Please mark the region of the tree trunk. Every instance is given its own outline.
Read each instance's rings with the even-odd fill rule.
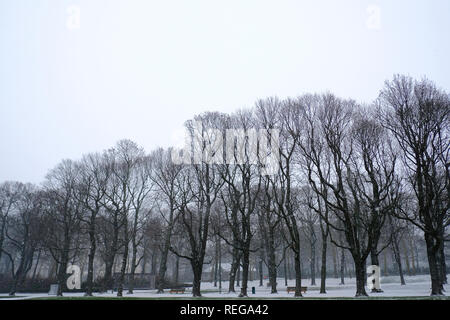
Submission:
[[[214,265],[213,282],[213,286],[216,287],[217,287],[218,271],[218,259],[217,252],[217,248],[216,246],[216,251],[214,261]]]
[[[134,292],[134,285],[136,268],[137,250],[137,245],[135,244],[133,244],[132,253],[132,258],[130,262],[131,263],[131,267],[129,279],[129,286],[127,294],[133,294]]]
[[[141,269],[140,271],[143,276],[146,272],[147,258],[146,251],[144,248],[143,257],[141,261]]]
[[[292,279],[291,268],[291,258],[289,258],[289,255],[286,263],[287,265],[287,276],[286,276],[288,280]]]
[[[389,271],[387,265],[387,249],[385,249],[383,253],[383,273],[385,276],[389,275]]]
[[[366,274],[365,269],[366,268],[365,261],[359,257],[354,257],[355,266],[356,286],[356,297],[364,296],[368,296],[365,289],[366,278]]]
[[[237,271],[236,281],[236,285],[239,287],[240,287],[240,283],[241,271],[241,262],[239,259]]]
[[[67,262],[62,262],[59,267],[58,274],[58,284],[59,284],[57,292],[57,296],[63,296],[63,288],[65,285],[66,278]]]
[[[178,284],[179,280],[179,263],[180,259],[179,256],[176,256],[175,267],[175,273],[174,280],[175,284]]]
[[[157,256],[156,252],[152,252],[151,257],[151,274],[156,275],[157,271],[156,269],[157,267]]]
[[[194,278],[193,281],[193,286],[192,291],[193,297],[201,297],[201,289],[200,291],[201,283],[202,269],[202,265],[195,261],[196,260],[191,260],[191,263],[193,271]]]
[[[406,285],[406,283],[404,277],[401,258],[399,247],[398,240],[394,237],[392,245],[394,259],[396,263],[399,273],[400,277],[401,285]]]
[[[316,260],[315,247],[314,243],[311,243],[311,250],[310,267],[311,285],[311,286],[315,286],[316,285],[315,276],[315,266]]]
[[[5,233],[6,223],[5,217],[2,217],[2,219],[0,231],[0,261],[1,261],[3,250],[3,245],[5,237]]]
[[[273,294],[277,293],[277,271],[276,260],[275,252],[269,252],[268,257],[268,264],[269,280],[271,288],[271,294]],[[285,275],[286,273],[286,258],[284,263],[285,267]]]
[[[322,236],[322,240],[321,267],[321,277],[320,294],[326,294],[326,276],[327,270],[326,266],[327,260],[327,234],[323,234]]]
[[[441,276],[441,280],[442,284],[447,284],[447,271],[446,267],[445,252],[444,243],[442,240],[440,245],[438,254],[439,260],[439,264]]]
[[[14,277],[11,288],[9,294],[9,296],[15,296],[17,290],[18,282],[19,280],[17,276],[14,276]]]
[[[160,267],[159,268],[157,283],[158,282],[157,288],[158,286],[157,294],[164,293],[164,291],[165,275],[167,270],[167,261],[170,245],[170,238],[171,238],[169,234],[166,234],[163,249],[161,253]]]
[[[170,207],[169,224],[165,234],[163,249],[161,253],[161,257],[159,270],[157,280],[157,289],[158,287],[157,293],[163,293],[164,291],[165,276],[167,269],[167,263],[168,255],[171,243],[171,239],[173,227],[174,215],[174,206],[171,200]]]
[[[418,272],[420,272],[419,257],[419,250],[417,245],[414,246],[414,247],[416,262],[416,267]]]
[[[295,274],[296,285],[295,292],[295,297],[302,297],[301,290],[301,274],[300,255],[300,247],[298,243],[295,251],[294,252],[295,262],[294,260]]]
[[[341,263],[340,270],[340,276],[341,280],[340,284],[343,285],[345,285],[345,272],[346,266],[345,255],[345,251],[342,247],[341,250],[340,265]]]
[[[235,285],[236,273],[239,267],[239,261],[237,249],[233,248],[233,252],[232,263],[230,270],[229,281],[229,293],[234,292],[235,292]]]
[[[410,277],[411,275],[411,271],[410,267],[409,258],[408,249],[404,241],[402,241],[403,246],[404,250],[404,256],[407,272]]]
[[[22,275],[24,271],[25,262],[24,259],[25,250],[23,249],[21,253],[20,262],[18,267],[16,271],[12,270],[13,277],[13,281],[9,294],[9,296],[15,296],[17,289],[18,286],[20,282]],[[12,264],[12,269],[14,265],[15,264]]]
[[[92,222],[91,223],[90,229],[89,231],[89,235],[90,245],[88,257],[88,266],[87,283],[85,296],[92,296],[93,289],[94,269],[94,261],[96,250],[96,246],[95,229]]]
[[[277,292],[277,270],[276,265],[271,265],[269,269],[269,280],[271,288],[271,294],[276,294]]]
[[[40,260],[42,250],[41,247],[38,251],[38,254],[35,266],[33,272],[31,280],[34,281],[36,277],[37,273],[38,267]]]
[[[259,286],[262,287],[263,287],[264,283],[263,265],[263,260],[260,258],[258,265],[259,273]]]
[[[439,269],[437,256],[439,248],[439,245],[436,240],[429,234],[425,233],[425,237],[427,248],[427,255],[429,264],[431,280],[432,287],[431,296],[438,296],[443,295],[443,286],[441,280],[441,276],[439,273]]]
[[[275,248],[275,240],[274,229],[270,227],[268,237],[266,237],[267,256],[268,264],[267,264],[269,276],[269,281],[271,288],[271,294],[273,294],[277,293],[277,284],[276,280],[277,276],[277,268]],[[287,257],[285,257],[284,266],[285,264],[285,278],[287,278],[286,273],[287,273],[286,266],[286,261]],[[286,284],[287,286],[287,282],[286,280]]]
[[[59,286],[58,287],[57,296],[62,296],[63,294],[63,289],[66,284],[66,272],[69,260],[69,256],[70,240],[66,237],[64,241],[64,244],[63,249],[61,255],[61,260],[59,264],[58,275],[58,282]]]
[[[334,278],[338,278],[337,263],[337,254],[338,256],[337,249],[337,248],[334,244],[333,246],[332,254],[333,262],[333,268]]]
[[[105,262],[105,267],[104,284],[105,286],[104,290],[113,289],[113,278],[112,274],[113,272],[114,258],[108,257]]]
[[[247,289],[248,285],[249,269],[249,263],[250,253],[249,248],[243,251],[242,268],[242,280],[241,291],[239,297],[246,297],[248,296]]]
[[[221,263],[222,259],[221,254],[221,240],[219,237],[218,242],[219,240],[218,248],[218,252],[219,264],[218,262],[219,271],[218,278],[219,276],[218,282],[219,280],[219,291],[221,294],[222,286],[222,265]]]
[[[114,216],[113,233],[113,237],[111,246],[109,251],[105,260],[105,275],[104,277],[105,283],[104,285],[106,286],[105,291],[109,289],[114,290],[113,286],[114,286],[113,272],[115,269],[114,267],[115,263],[118,245],[118,241],[119,229],[118,225],[117,218],[118,217]]]
[[[128,224],[126,221],[124,224],[124,252],[122,258],[121,270],[120,273],[118,281],[117,294],[118,298],[123,296],[123,292],[124,278],[125,276],[128,259],[129,244],[128,231]]]
[[[119,276],[117,288],[117,295],[118,297],[122,297],[123,295],[123,289],[124,279],[126,271],[127,262],[128,256],[128,246],[129,245],[125,244],[124,252],[122,258],[121,270]]]
[[[415,258],[415,254],[414,249],[412,245],[411,241],[409,241],[410,248],[410,252],[412,271],[412,273],[415,277],[416,273]]]

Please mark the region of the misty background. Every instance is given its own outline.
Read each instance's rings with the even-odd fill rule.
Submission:
[[[111,147],[121,138],[132,139],[147,149],[172,145],[185,120],[205,110],[228,112],[244,107],[251,107],[256,99],[274,95],[281,97],[296,96],[306,92],[330,91],[345,98],[350,96],[368,103],[376,98],[385,79],[390,79],[394,73],[408,74],[416,78],[426,76],[448,90],[450,86],[450,44],[448,40],[450,3],[446,0],[362,1],[358,0],[280,1],[231,1],[47,0],[0,0],[0,180],[16,180],[40,183],[48,171],[64,158],[78,159],[83,154]]]

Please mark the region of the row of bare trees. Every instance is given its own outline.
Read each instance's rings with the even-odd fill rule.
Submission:
[[[169,255],[177,256],[177,277],[179,258],[186,259],[192,268],[194,296],[201,296],[201,282],[205,264],[215,263],[216,274],[223,245],[230,250],[229,292],[234,292],[236,276],[242,270],[240,297],[247,296],[251,257],[259,256],[262,285],[262,263],[267,267],[271,292],[276,294],[278,269],[287,256],[293,256],[297,297],[301,296],[302,278],[302,249],[306,238],[310,249],[310,273],[314,283],[316,270],[316,245],[320,239],[320,293],[326,293],[327,258],[330,243],[341,250],[341,267],[344,268],[345,249],[353,260],[356,279],[356,296],[366,295],[366,264],[379,265],[379,254],[390,245],[401,272],[399,241],[402,230],[412,227],[423,232],[432,284],[431,295],[441,295],[446,282],[445,245],[447,228],[450,223],[449,144],[449,95],[427,80],[417,81],[405,76],[395,76],[392,81],[387,81],[377,100],[372,105],[361,105],[352,100],[338,98],[332,94],[306,95],[293,99],[270,98],[258,101],[254,108],[241,110],[229,115],[215,112],[204,113],[185,123],[190,143],[184,150],[158,149],[148,154],[131,140],[121,140],[115,147],[100,153],[87,154],[79,161],[66,160],[50,171],[41,187],[9,182],[2,184],[0,191],[0,261],[7,259],[14,280],[11,294],[15,294],[17,287],[31,269],[41,251],[48,252],[55,263],[60,296],[64,288],[67,265],[87,259],[86,295],[92,295],[96,278],[102,273],[104,289],[116,287],[118,296],[123,295],[125,277],[129,276],[128,293],[132,293],[134,276],[139,266],[144,270],[151,256],[158,256],[157,280],[158,292],[163,292],[166,283]],[[214,258],[208,261],[208,251],[212,248]]]

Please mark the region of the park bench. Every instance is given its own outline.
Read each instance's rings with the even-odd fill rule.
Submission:
[[[296,288],[297,287],[287,287],[287,293],[294,292],[295,292]],[[306,293],[307,289],[307,287],[301,287],[301,293]]]
[[[185,288],[172,288],[174,289],[170,289],[169,293],[174,294],[180,294],[185,293]]]

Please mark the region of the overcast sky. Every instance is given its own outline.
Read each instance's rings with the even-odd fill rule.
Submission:
[[[39,183],[43,180],[47,171],[64,158],[78,159],[85,153],[107,149],[123,138],[132,139],[149,151],[158,146],[169,146],[173,141],[173,134],[180,130],[184,121],[205,110],[228,112],[253,105],[256,99],[276,95],[280,97],[295,96],[308,92],[330,91],[342,97],[351,97],[363,102],[370,102],[376,98],[385,80],[392,78],[394,73],[404,73],[419,78],[426,76],[448,91],[450,87],[450,0],[353,0],[268,1],[258,0],[179,0],[0,0],[0,179]]]

